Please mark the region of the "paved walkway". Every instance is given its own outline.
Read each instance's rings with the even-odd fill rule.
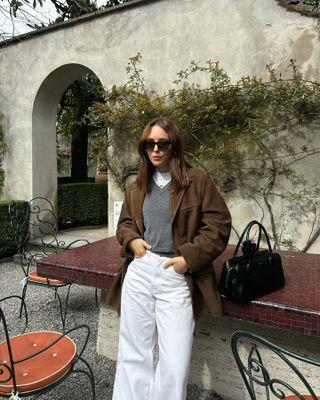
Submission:
[[[74,241],[80,239],[86,240],[91,243],[99,240],[104,239],[109,236],[113,236],[108,232],[108,226],[99,226],[95,227],[89,226],[91,227],[81,227],[73,229],[64,230],[60,230],[57,236],[59,241],[64,241],[68,245]]]

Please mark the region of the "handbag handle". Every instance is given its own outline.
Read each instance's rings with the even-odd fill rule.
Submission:
[[[246,241],[250,241],[250,235],[251,229],[253,226],[258,224],[259,230],[259,232],[256,247],[256,251],[259,251],[260,247],[261,235],[262,228],[264,228],[261,223],[258,223],[260,222],[253,220],[255,221],[251,221],[251,223],[246,232]],[[265,231],[264,232],[265,234]]]
[[[263,231],[268,247],[269,253],[271,253],[272,255],[273,252],[268,234],[265,228],[260,222],[256,221],[251,221],[253,222],[249,228],[247,232],[248,237],[249,237],[250,231],[253,225],[258,225],[259,227],[259,237],[257,246],[257,250],[259,250],[260,241],[261,237],[261,231]]]
[[[254,225],[258,225],[259,229],[259,236],[257,242],[256,251],[258,251],[259,250],[261,235],[262,230],[266,239],[270,255],[271,253],[272,255],[272,250],[269,237],[263,225],[259,222],[255,220],[251,220],[244,229],[242,233],[234,251],[233,257],[236,257],[240,246],[242,242],[245,235],[246,235],[246,240],[249,240],[249,237],[251,229]]]

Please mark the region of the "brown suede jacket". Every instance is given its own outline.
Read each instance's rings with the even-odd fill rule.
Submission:
[[[194,318],[198,319],[205,306],[212,316],[218,316],[222,314],[221,299],[218,291],[212,263],[226,247],[229,238],[231,226],[231,217],[228,209],[224,201],[210,177],[206,172],[196,169],[188,168],[189,185],[176,193],[170,193],[169,202],[169,213],[172,226],[172,237],[175,255],[184,257],[191,272],[187,272],[185,276],[191,293],[194,314]],[[133,257],[128,247],[128,243],[134,238],[143,238],[144,230],[142,207],[145,195],[134,183],[128,186],[120,216],[116,236],[122,247],[121,255],[127,259],[119,272],[110,290],[108,297],[108,303],[114,305],[119,313],[120,307],[121,287],[128,266]]]

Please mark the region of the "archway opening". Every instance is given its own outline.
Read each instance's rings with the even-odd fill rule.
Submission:
[[[58,180],[57,143],[57,117],[58,112],[61,107],[61,100],[71,86],[89,76],[94,78],[96,83],[102,86],[99,79],[92,70],[83,65],[77,64],[67,64],[56,69],[47,76],[42,83],[38,91],[34,102],[32,120],[32,191],[32,197],[39,196],[49,199],[54,205],[57,211],[58,197]],[[75,141],[75,153],[82,145]],[[82,164],[88,165],[87,157]],[[86,177],[90,176],[86,168]],[[73,120],[76,118],[73,114]],[[74,169],[76,174],[76,166]],[[105,202],[107,205],[107,198]]]
[[[86,74],[79,79],[75,81],[66,89],[61,98],[59,103],[57,117],[57,156],[58,182],[83,182],[94,181],[97,172],[102,166],[98,156],[97,145],[95,140],[96,132],[90,123],[88,123],[87,115],[90,108],[95,102],[103,101],[103,88],[100,81],[96,75],[92,73]]]

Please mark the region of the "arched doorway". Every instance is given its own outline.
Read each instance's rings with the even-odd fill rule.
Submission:
[[[57,191],[57,166],[56,143],[56,117],[58,104],[66,88],[76,80],[86,74],[91,74],[95,72],[82,64],[71,64],[61,66],[50,73],[43,81],[38,90],[34,103],[32,113],[32,197],[39,196],[47,197],[56,205]]]

